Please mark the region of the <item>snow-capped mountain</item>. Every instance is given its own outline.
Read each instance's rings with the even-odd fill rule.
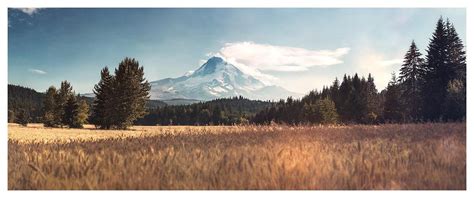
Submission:
[[[205,100],[210,100],[218,98],[237,96],[241,96],[252,99],[269,100],[275,100],[292,96],[299,96],[299,94],[288,91],[281,87],[264,83],[253,76],[245,73],[240,70],[235,66],[225,61],[219,57],[212,57],[194,72],[188,72],[183,76],[176,78],[167,78],[160,80],[151,82],[151,89],[150,94],[152,99],[164,100],[178,98]]]

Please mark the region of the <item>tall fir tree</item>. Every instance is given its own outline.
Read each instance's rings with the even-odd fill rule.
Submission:
[[[448,40],[447,39],[447,32],[444,21],[441,17],[437,23],[436,28],[431,39],[427,50],[426,63],[424,68],[426,72],[423,78],[424,80],[422,92],[423,98],[423,110],[424,118],[431,120],[438,120],[441,116],[442,110],[441,103],[443,105],[446,94],[446,89],[449,78],[449,74],[446,63],[448,62],[447,53]]]
[[[465,118],[466,114],[466,55],[465,51],[464,46],[455,29],[453,25],[448,19],[446,23],[448,45],[447,50],[447,54],[448,60],[447,64],[450,71],[451,76],[446,89],[447,94],[442,107],[442,113],[444,118],[448,120],[461,120]]]
[[[56,105],[57,92],[56,88],[54,86],[50,86],[47,90],[43,102],[43,111],[44,113],[43,118],[43,122],[45,127],[55,127],[59,125],[59,117],[57,117],[56,109],[57,111],[57,103]]]
[[[395,73],[392,73],[392,77],[390,82],[388,84],[387,89],[386,87],[384,106],[384,120],[387,122],[398,122],[402,121],[403,117],[400,100],[400,89],[399,84],[397,84]]]
[[[104,67],[101,72],[101,79],[98,84],[95,85],[93,91],[95,95],[92,108],[93,112],[91,116],[91,120],[93,124],[100,128],[105,129],[110,129],[112,125],[112,116],[114,112],[114,104],[113,100],[115,99],[113,93],[114,78],[109,72],[108,67]]]
[[[366,100],[366,112],[364,112],[364,123],[375,123],[380,115],[381,113],[378,108],[379,107],[378,94],[374,81],[374,79],[370,73],[369,74],[367,80],[364,87],[364,94],[366,94],[365,98]]]
[[[125,58],[115,70],[115,74],[112,91],[114,100],[113,101],[115,107],[115,111],[112,117],[112,120],[116,128],[125,129],[133,124],[136,119],[143,117],[146,113],[146,102],[149,98],[150,85],[144,77],[144,69],[137,60],[130,58]]]
[[[422,95],[421,91],[422,83],[422,79],[425,73],[423,66],[424,62],[422,55],[419,51],[414,41],[413,40],[407,52],[406,52],[402,66],[400,70],[398,82],[400,83],[401,89],[401,100],[403,107],[403,111],[407,118],[413,121],[420,119],[422,111],[421,107],[422,103]]]
[[[72,87],[68,81],[63,81],[62,80],[60,89],[59,89],[55,99],[56,103],[56,108],[55,112],[56,116],[54,116],[60,120],[60,121],[59,125],[62,127],[69,124],[67,119],[68,119],[65,114],[65,109],[68,101],[73,95],[72,91]]]

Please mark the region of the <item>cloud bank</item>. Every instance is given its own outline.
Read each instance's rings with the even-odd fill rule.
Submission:
[[[235,43],[226,43],[224,47],[219,50],[218,55],[249,67],[262,71],[279,71],[290,72],[305,71],[312,67],[318,66],[323,67],[344,63],[341,58],[349,52],[350,48],[338,48],[334,50],[310,50],[302,48],[283,46],[279,46],[264,44],[259,44],[252,42],[239,42]]]
[[[35,74],[38,74],[43,75],[48,73],[42,70],[36,69],[29,69],[28,71]]]

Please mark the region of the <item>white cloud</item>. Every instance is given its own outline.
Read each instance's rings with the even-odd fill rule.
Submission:
[[[42,70],[36,69],[29,69],[28,71],[35,74],[38,74],[43,75],[48,73]]]
[[[31,16],[38,12],[40,9],[41,8],[17,8],[18,10]]]
[[[374,81],[378,90],[380,91],[385,88],[390,80],[392,72],[398,73],[399,69],[403,62],[404,59],[388,58],[382,54],[372,51],[366,51],[362,55],[358,56],[358,60],[356,61],[357,67],[356,72],[366,77],[370,72],[374,78]]]
[[[279,46],[264,44],[259,44],[252,42],[238,42],[236,43],[226,43],[224,47],[219,50],[218,55],[249,67],[255,70],[264,71],[283,71],[287,72],[306,71],[308,68],[316,66],[324,67],[342,63],[341,57],[349,52],[350,48],[340,48],[333,50],[310,50],[302,48],[283,46]]]

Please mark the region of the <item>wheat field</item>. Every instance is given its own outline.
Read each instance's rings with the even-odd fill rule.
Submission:
[[[96,130],[91,125],[83,129],[57,129],[45,128],[38,124],[32,124],[25,128],[9,123],[8,162],[8,186],[9,190],[30,189],[185,189],[385,189],[466,189],[466,123],[428,123],[426,124],[390,124],[374,126],[357,125],[353,126],[205,126],[135,127],[126,131],[110,131]]]

